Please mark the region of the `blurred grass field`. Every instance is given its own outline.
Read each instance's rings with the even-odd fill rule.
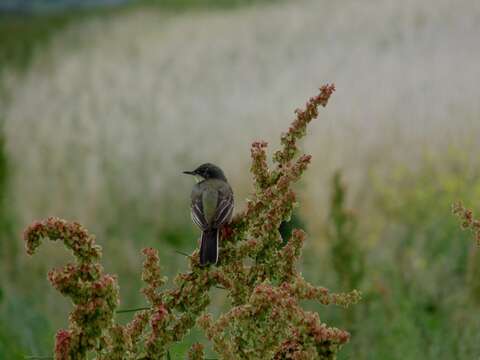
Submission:
[[[232,5],[226,0],[201,3],[192,0],[161,5],[145,2],[118,8],[27,18],[0,18],[1,118],[0,187],[1,202],[0,237],[0,359],[20,359],[24,355],[51,355],[55,329],[66,326],[70,306],[46,281],[47,270],[70,260],[59,244],[46,244],[35,258],[25,257],[20,231],[33,220],[52,215],[78,220],[98,236],[107,270],[120,276],[122,308],[145,305],[140,295],[141,247],[154,246],[160,250],[165,273],[170,276],[186,268],[185,259],[175,251],[193,251],[198,234],[190,220],[188,209],[191,181],[180,173],[208,160],[223,167],[235,191],[239,210],[250,191],[249,144],[256,139],[267,139],[273,149],[293,116],[293,112],[325,82],[335,82],[338,90],[311,128],[303,149],[313,155],[313,162],[298,190],[301,203],[298,215],[310,236],[301,269],[309,280],[341,292],[341,260],[335,254],[329,215],[333,173],[341,169],[347,190],[345,208],[352,209],[357,224],[347,235],[364,256],[362,280],[358,284],[366,299],[348,314],[339,309],[316,308],[329,324],[352,331],[352,342],[341,352],[340,359],[476,359],[480,354],[480,254],[467,233],[461,231],[449,208],[458,198],[480,212],[480,110],[478,82],[480,75],[480,49],[476,44],[480,27],[480,4],[475,1],[346,1],[332,3],[324,0],[274,1]],[[196,331],[173,352],[180,360],[192,339],[203,339]],[[215,291],[211,311],[217,315],[225,302],[221,291]]]

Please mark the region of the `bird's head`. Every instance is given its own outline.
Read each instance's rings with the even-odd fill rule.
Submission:
[[[195,176],[196,178],[200,180],[213,179],[218,179],[222,180],[227,181],[227,180],[222,170],[217,166],[213,164],[209,163],[205,163],[196,168],[195,170],[191,171],[185,171],[182,173]]]

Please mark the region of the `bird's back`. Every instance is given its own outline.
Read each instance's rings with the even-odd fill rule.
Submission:
[[[221,224],[214,224],[218,214],[219,206],[223,201],[227,201],[231,202],[231,206],[233,206],[233,193],[229,184],[223,180],[217,179],[207,179],[194,185],[191,195],[192,205],[193,208],[197,207],[201,212],[205,221],[205,225],[212,226]]]

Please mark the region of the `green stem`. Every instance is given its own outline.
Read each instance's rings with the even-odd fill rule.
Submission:
[[[124,313],[134,312],[144,310],[148,310],[152,308],[148,307],[139,307],[137,308],[127,309],[117,310],[116,312],[117,314]]]
[[[178,250],[175,250],[175,252],[186,257],[189,257],[192,256],[188,254]]]

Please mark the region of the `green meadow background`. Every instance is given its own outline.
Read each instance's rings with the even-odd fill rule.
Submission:
[[[46,277],[48,269],[70,262],[70,256],[58,243],[45,243],[33,258],[25,255],[21,231],[34,220],[53,215],[79,221],[96,234],[104,254],[103,263],[108,272],[119,274],[122,309],[146,304],[139,291],[143,247],[152,246],[160,250],[163,272],[170,277],[186,268],[186,259],[175,251],[192,252],[197,245],[198,232],[189,219],[189,193],[193,180],[180,173],[208,161],[222,166],[235,191],[239,212],[252,189],[249,171],[249,145],[255,139],[266,139],[274,149],[293,117],[293,110],[303,104],[325,82],[335,82],[337,89],[327,108],[321,110],[320,119],[312,124],[302,150],[313,155],[313,163],[297,189],[301,204],[293,222],[304,227],[309,235],[301,266],[306,279],[339,292],[356,287],[364,294],[363,302],[349,311],[307,303],[327,324],[349,330],[353,339],[342,351],[338,359],[478,359],[480,355],[480,250],[451,214],[451,203],[460,199],[479,213],[480,209],[480,45],[480,2],[473,0],[345,0],[339,1],[317,0],[150,0],[115,6],[26,13],[0,12],[0,359],[21,359],[30,355],[51,356],[55,330],[66,327],[70,304],[50,287]],[[170,353],[173,359],[185,359],[185,351],[193,341],[209,342],[196,329]],[[212,291],[211,313],[219,314],[228,304],[221,290]],[[132,314],[118,314],[118,321],[127,322]]]

